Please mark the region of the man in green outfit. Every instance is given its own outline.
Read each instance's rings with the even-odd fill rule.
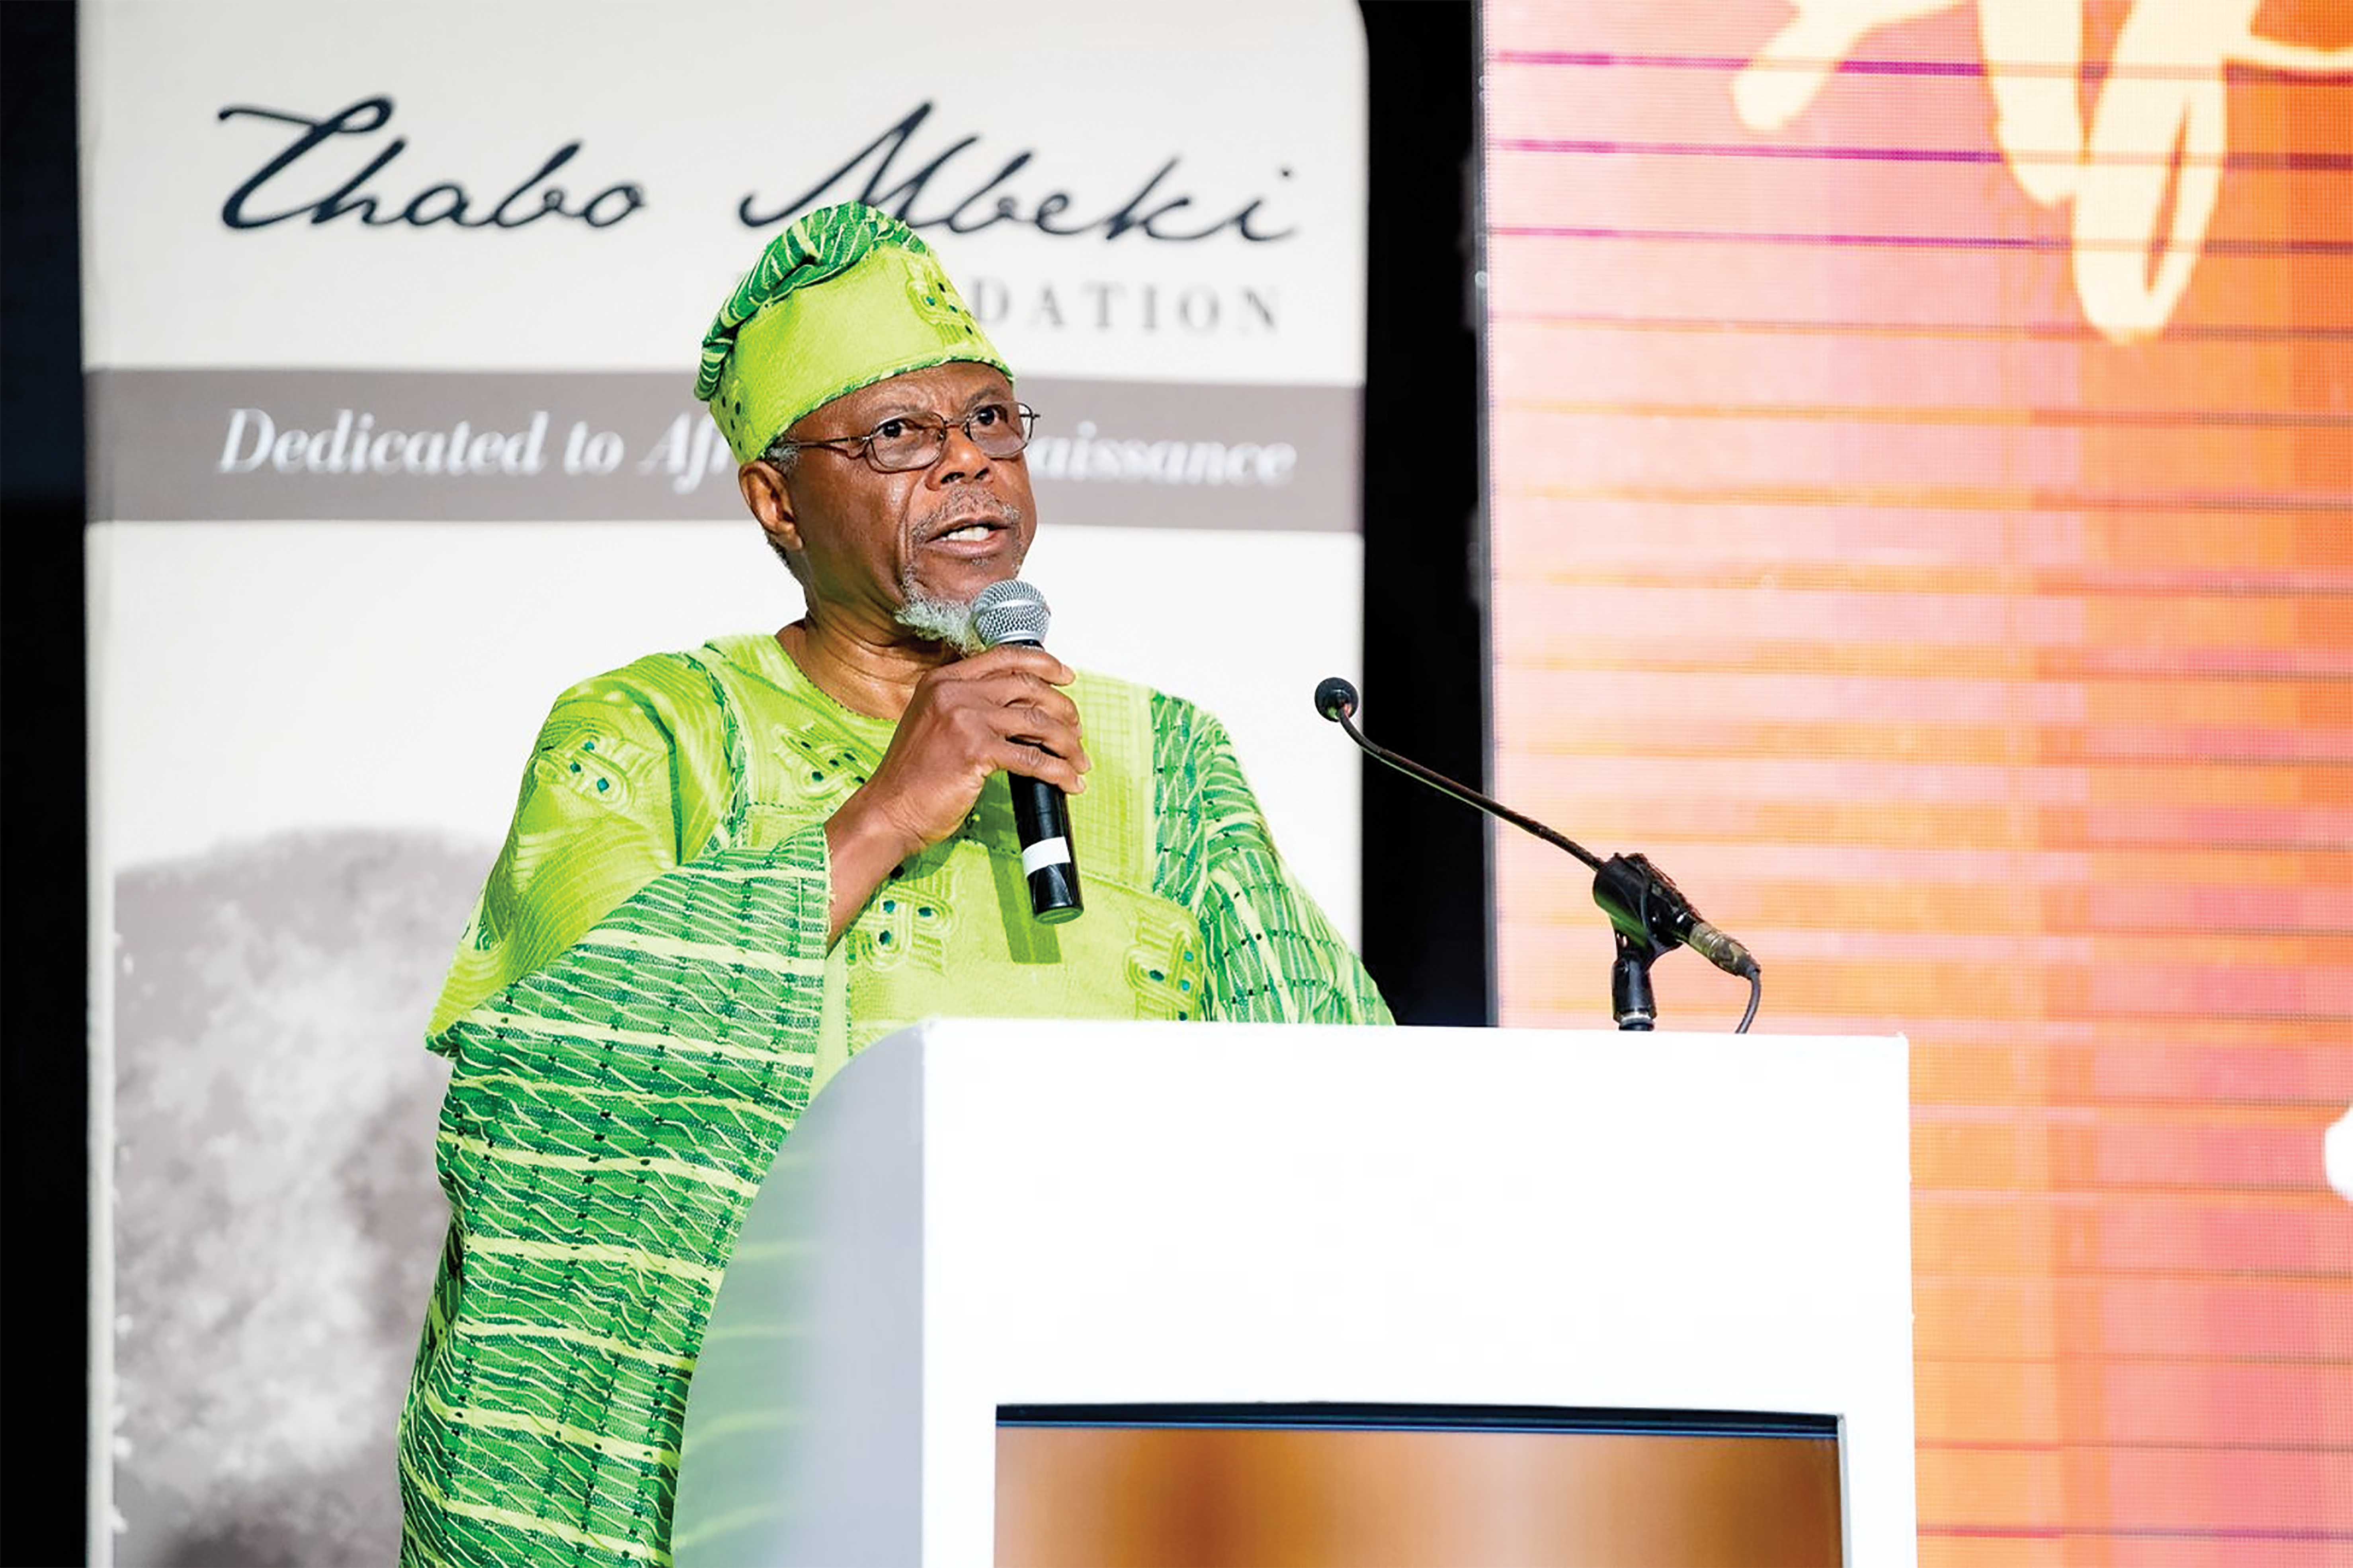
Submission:
[[[454,1213],[400,1431],[404,1563],[666,1563],[687,1386],[720,1274],[776,1146],[823,1081],[865,1045],[929,1015],[1385,1023],[1389,1016],[1361,965],[1284,868],[1220,726],[1187,701],[1070,668],[1038,647],[976,648],[968,631],[972,596],[1018,572],[1037,521],[1023,452],[1031,426],[1009,373],[923,242],[896,219],[855,204],[808,214],[770,245],[712,324],[698,387],[737,457],[744,499],[804,590],[807,613],[776,633],[720,637],[691,652],[655,655],[565,691],[539,734],[507,842],[491,873],[428,1030],[453,1068],[438,1135],[440,1179]],[[1007,770],[1062,787],[1083,857],[1084,918],[1048,926],[1031,917]]]

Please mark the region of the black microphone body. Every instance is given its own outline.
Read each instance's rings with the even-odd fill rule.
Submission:
[[[1021,773],[1008,773],[1008,782],[1034,919],[1051,925],[1074,920],[1083,912],[1065,795],[1058,786]],[[1041,647],[1050,616],[1042,595],[1017,579],[990,584],[974,599],[975,628],[987,647]]]

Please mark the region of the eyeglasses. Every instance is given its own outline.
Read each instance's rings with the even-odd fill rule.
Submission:
[[[938,460],[944,449],[949,428],[961,428],[966,438],[987,458],[1007,459],[1021,453],[1031,439],[1037,416],[1028,405],[988,403],[959,419],[944,421],[919,416],[901,416],[887,419],[862,436],[776,442],[769,451],[818,447],[863,458],[874,468],[884,473],[927,468]]]

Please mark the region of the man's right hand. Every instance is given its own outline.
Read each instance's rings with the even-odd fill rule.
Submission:
[[[828,943],[838,939],[894,866],[950,836],[968,817],[988,777],[999,771],[1027,774],[1074,795],[1084,792],[1083,775],[1092,765],[1084,752],[1077,705],[1060,689],[1076,678],[1071,668],[1042,649],[1004,646],[932,670],[917,682],[883,759],[869,780],[846,801],[826,826],[833,877]]]

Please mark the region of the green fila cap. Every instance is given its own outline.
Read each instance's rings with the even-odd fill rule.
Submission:
[[[908,372],[955,362],[978,362],[1012,374],[923,241],[901,221],[862,204],[848,203],[807,213],[774,239],[723,306],[703,341],[695,397],[707,405],[739,463],[752,461],[799,417],[839,396]]]

